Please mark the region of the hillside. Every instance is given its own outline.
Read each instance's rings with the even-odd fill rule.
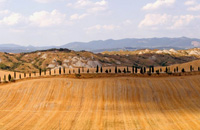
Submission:
[[[90,79],[81,80],[60,78],[41,79],[29,80],[0,86],[0,116],[0,129],[77,129],[101,129],[120,130],[125,129],[129,130],[136,129],[151,130],[155,129],[159,130],[168,129],[184,130],[195,129],[193,130],[200,129],[200,81],[200,76],[185,76],[187,77],[157,78],[107,78],[90,80]]]
[[[11,53],[0,53],[0,69],[13,71],[24,72],[38,72],[38,68],[47,69],[58,69],[59,67],[72,68],[84,67],[87,68],[93,68],[97,66],[109,67],[118,66],[136,66],[140,67],[144,66],[148,67],[149,66],[167,66],[175,64],[180,64],[196,60],[200,58],[200,49],[194,48],[195,49],[184,50],[180,50],[175,52],[171,50],[167,51],[168,50],[148,50],[126,51],[108,52],[100,53],[96,54],[91,52],[85,51],[74,51],[66,49],[53,49],[33,52],[27,53],[19,53],[15,54]],[[157,53],[158,51],[163,53]],[[165,53],[169,51],[171,53]]]

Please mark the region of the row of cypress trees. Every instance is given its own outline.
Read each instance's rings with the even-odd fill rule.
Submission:
[[[158,69],[160,70],[155,70],[154,66],[149,66],[149,70],[147,71],[146,67],[142,67],[132,66],[132,73],[135,74],[139,73],[143,74],[147,73],[148,74],[155,73],[159,74],[159,73],[163,72],[162,68]],[[114,73],[131,73],[131,71],[130,71],[128,66],[122,70],[116,66],[114,70]],[[103,73],[103,69],[102,65],[100,68],[97,64],[96,71],[96,73]],[[174,67],[174,73],[183,72],[185,72],[185,70],[183,67],[180,72],[178,65],[175,69]],[[12,79],[12,77],[9,73],[8,77],[8,81],[15,80],[16,78],[16,72],[14,72],[14,75]],[[170,67],[166,67],[164,72],[170,74],[172,73],[172,70],[171,72]],[[83,66],[81,71],[81,68],[78,68],[78,74],[83,73],[84,73],[84,68]],[[112,73],[112,70],[111,69],[107,69],[106,68],[105,73]],[[63,68],[59,67],[59,75],[61,75],[62,73],[62,69]],[[39,76],[43,75],[42,74],[42,70],[40,67],[39,72]],[[68,74],[75,73],[75,70],[72,70],[72,73],[71,70],[69,70]],[[191,64],[190,69],[191,72],[194,71],[194,68]],[[25,78],[27,77],[27,74],[25,73],[23,73],[23,77]],[[66,73],[66,71],[64,67],[63,69],[63,74],[67,74]],[[49,75],[52,75],[51,69],[49,69]],[[23,78],[22,77],[22,74],[19,74],[19,79]],[[86,73],[90,73],[90,71],[91,70],[87,69]],[[6,76],[5,74],[3,80],[6,81]],[[47,72],[46,68],[44,71],[44,75],[46,75],[46,70]],[[30,77],[32,76],[32,72],[31,74],[30,72],[28,76]],[[54,75],[56,74],[56,70],[54,68]],[[36,76],[36,72],[33,72],[34,76]],[[200,67],[198,67],[198,71],[200,71]],[[2,80],[0,76],[0,78],[0,83]]]

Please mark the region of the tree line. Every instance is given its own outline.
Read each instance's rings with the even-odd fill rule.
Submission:
[[[113,73],[117,74],[122,73],[142,74],[146,74],[150,75],[154,73],[158,74],[163,73],[171,74],[173,73],[177,73],[181,72],[182,73],[186,72],[184,68],[181,68],[181,70],[178,66],[172,70],[171,71],[170,67],[165,67],[165,69],[162,68],[155,70],[155,68],[154,66],[144,67],[139,67],[135,66],[129,67],[130,66],[124,67],[121,69],[122,67],[115,66],[113,69],[115,70],[113,71],[110,66],[109,70],[107,67],[103,68],[102,66],[98,66],[98,64],[94,73]],[[12,78],[11,74],[5,75],[4,74],[3,80],[0,76],[0,84],[1,82],[5,82],[9,81],[12,82],[16,80],[17,79],[17,75],[15,71]],[[68,70],[68,74],[76,74],[87,73],[91,73],[89,67],[85,72],[85,68],[83,66],[82,68],[78,68],[78,69],[76,72],[75,69],[71,70],[71,69]],[[38,70],[39,74],[38,76],[42,76],[42,72],[44,76],[47,75],[47,70],[49,73],[49,75],[56,75],[56,69],[53,69],[53,73],[52,74],[52,69],[46,69],[42,70],[41,68]],[[22,79],[22,74],[24,79],[29,77],[29,78],[33,76],[36,77],[36,72],[32,72],[34,73],[20,73],[18,79]],[[67,74],[65,67],[61,68],[62,67],[59,67],[58,72],[59,75],[63,74]],[[195,71],[194,67],[191,65],[189,69],[191,73],[192,72]],[[198,71],[200,71],[200,67],[198,67]]]

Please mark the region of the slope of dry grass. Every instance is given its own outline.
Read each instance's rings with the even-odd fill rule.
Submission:
[[[49,130],[54,129],[69,129],[78,130],[99,129],[120,130],[124,129],[131,130],[142,129],[155,130],[166,130],[173,129],[177,130],[181,129],[188,130],[195,130],[200,129],[200,76],[188,76],[186,77],[150,78],[121,78],[87,79],[76,80],[76,79],[57,78],[37,79],[24,81],[0,86],[0,129],[7,129],[11,130],[24,129],[36,129],[34,130],[43,129]]]

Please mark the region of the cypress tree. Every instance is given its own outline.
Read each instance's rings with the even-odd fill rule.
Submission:
[[[176,69],[177,73],[179,71],[178,67],[177,65]]]
[[[126,69],[124,68],[123,72],[126,73]]]
[[[193,70],[192,65],[190,65],[190,70],[192,73]]]
[[[109,71],[110,74],[112,72],[110,68]]]
[[[152,73],[154,73],[154,66],[152,66]]]
[[[78,72],[80,75],[80,68],[78,68]]]
[[[105,73],[108,73],[108,70],[106,69]]]
[[[121,73],[121,71],[122,70],[118,69],[118,73]]]
[[[40,67],[39,72],[39,76],[41,76],[42,71]]]
[[[135,72],[137,75],[138,70],[137,66],[136,68],[135,66]]]
[[[144,74],[143,67],[141,67],[140,72],[142,74]]]
[[[129,69],[127,65],[127,74],[129,71]]]
[[[9,73],[8,77],[8,81],[11,81],[11,75]]]
[[[146,73],[146,67],[144,67],[144,73]]]
[[[59,75],[61,75],[61,67],[59,67]]]
[[[134,71],[135,67],[133,65],[132,68],[132,72],[134,75],[135,69]]]
[[[165,72],[168,73],[168,69],[167,66]]]
[[[96,73],[100,72],[99,71],[99,66],[97,65],[96,69]]]
[[[152,71],[151,65],[149,68],[149,73],[153,72]]]
[[[63,72],[65,75],[65,67],[63,67]]]
[[[103,69],[101,65],[100,72],[103,73]]]
[[[117,73],[117,66],[115,66],[115,73]]]

